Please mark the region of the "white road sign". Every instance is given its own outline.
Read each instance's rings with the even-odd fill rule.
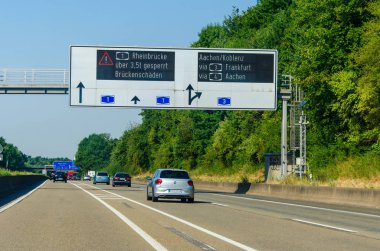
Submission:
[[[145,108],[206,109],[275,110],[277,105],[277,50],[219,49],[199,49],[120,47],[71,46],[70,71],[70,106],[105,106]]]

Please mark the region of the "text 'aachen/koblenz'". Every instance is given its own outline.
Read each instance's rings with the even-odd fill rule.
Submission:
[[[203,53],[199,53],[199,61],[214,61],[221,62],[219,61],[226,62],[243,62],[244,60],[244,55],[230,54],[221,54]]]

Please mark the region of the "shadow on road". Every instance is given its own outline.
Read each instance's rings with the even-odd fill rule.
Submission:
[[[39,182],[35,184],[28,186],[26,186],[13,193],[1,198],[0,199],[0,208],[17,199],[25,195],[42,184],[44,181],[43,182]]]

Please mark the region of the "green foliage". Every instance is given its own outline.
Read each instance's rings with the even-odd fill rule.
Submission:
[[[90,136],[85,138],[79,143],[77,151],[75,157],[75,164],[80,167],[82,172],[86,173],[89,170],[95,170],[95,171],[99,170],[104,169],[109,165],[111,153],[113,148],[115,144],[115,140],[110,138],[109,134],[91,134]]]
[[[28,172],[18,171],[12,171],[5,169],[0,169],[0,176],[10,176],[27,175],[38,175],[40,174],[36,174]]]
[[[305,92],[307,103],[304,109],[310,123],[307,130],[308,161],[314,177],[324,181],[334,180],[347,173],[335,167],[350,158],[355,159],[355,163],[344,170],[366,177],[371,177],[377,173],[380,165],[378,161],[380,126],[380,0],[263,0],[258,4],[241,13],[237,8],[220,24],[209,24],[199,32],[199,39],[192,44],[193,47],[278,49],[279,54],[278,73],[292,75],[294,80]],[[201,171],[226,174],[252,171],[263,167],[264,152],[280,152],[280,136],[281,114],[280,110],[272,112],[246,111],[225,111],[145,110],[141,113],[142,123],[125,132],[113,149],[109,170],[124,170],[134,173],[145,171],[152,171],[159,167],[173,167],[190,169],[195,173]]]
[[[264,153],[269,152],[274,152],[279,151],[280,143],[280,131],[281,117],[279,117],[279,113],[236,111],[231,113],[224,121],[220,122],[219,128],[215,132],[207,149],[202,166],[205,170],[208,167],[222,169],[231,169],[237,171],[245,167],[250,167],[257,166],[258,163],[262,163],[264,159]]]
[[[10,169],[20,169],[25,167],[25,163],[27,159],[27,156],[23,153],[15,146],[12,144],[7,143],[4,138],[0,137],[0,143],[3,147],[3,161],[0,161],[0,167],[6,167]]]
[[[362,133],[363,138],[362,141],[367,144],[375,143],[380,140],[380,133],[379,129],[380,119],[380,42],[380,1],[374,1],[368,8],[373,17],[371,20],[364,25],[363,45],[354,55],[355,62],[358,69],[360,69],[361,75],[358,82],[357,92],[359,96],[359,100],[357,104],[358,115],[362,118],[365,124],[363,129],[367,130]]]

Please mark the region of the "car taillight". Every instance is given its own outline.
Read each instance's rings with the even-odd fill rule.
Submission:
[[[114,177],[114,180],[119,180],[119,177]]]
[[[188,183],[189,186],[193,186],[193,181],[191,180],[189,180]]]
[[[157,179],[155,182],[155,184],[159,185],[162,184],[162,179]]]
[[[130,181],[132,179],[129,177],[127,177],[126,180]]]

